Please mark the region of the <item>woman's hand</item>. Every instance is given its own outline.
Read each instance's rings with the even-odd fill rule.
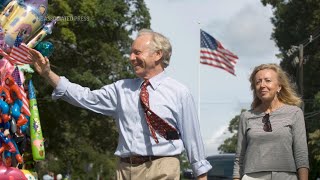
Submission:
[[[308,180],[309,169],[307,168],[299,168],[298,171],[298,179],[301,180]]]
[[[197,180],[207,180],[207,173],[203,174],[197,177]]]

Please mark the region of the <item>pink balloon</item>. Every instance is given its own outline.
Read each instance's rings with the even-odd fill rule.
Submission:
[[[1,180],[27,180],[27,179],[24,174],[23,172],[18,169],[14,167],[6,167],[1,161],[0,168],[0,174]]]

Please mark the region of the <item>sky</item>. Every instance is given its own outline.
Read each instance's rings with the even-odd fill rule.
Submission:
[[[231,136],[227,129],[231,119],[240,114],[241,109],[249,109],[252,99],[252,93],[250,89],[249,77],[251,72],[255,66],[265,63],[275,63],[279,64],[281,61],[274,56],[278,53],[278,49],[271,37],[273,26],[270,19],[272,15],[272,9],[268,6],[263,6],[259,0],[225,0],[221,1],[215,0],[145,0],[151,16],[151,28],[155,31],[159,32],[168,37],[172,45],[173,49],[170,65],[166,70],[170,76],[186,85],[190,90],[194,98],[197,107],[202,135],[207,155],[211,155],[219,153],[217,149],[223,142],[227,138]],[[237,55],[239,59],[235,67],[236,77],[223,70],[202,64],[200,64],[200,29],[205,31],[222,43],[224,47]]]

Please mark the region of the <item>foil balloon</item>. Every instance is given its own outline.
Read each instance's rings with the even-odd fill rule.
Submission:
[[[30,128],[30,122],[29,117],[25,117],[28,119],[28,122],[20,127],[20,129],[22,133],[28,135],[26,136],[30,136],[30,131],[29,126]]]
[[[49,34],[53,33],[52,32],[52,30],[57,21],[58,21],[59,17],[56,18],[52,21],[51,22],[46,24],[43,29],[36,34],[33,39],[30,40],[27,45],[30,48],[34,48],[39,42],[43,40],[43,38]]]
[[[33,158],[34,161],[44,160],[45,158],[45,153],[44,144],[40,120],[37,103],[34,86],[33,85],[32,80],[29,80],[28,89],[29,93],[30,113],[31,111],[30,122],[30,128],[31,146]]]
[[[17,1],[11,1],[10,3],[6,5],[0,16],[0,24],[2,28],[14,14],[15,11],[14,11],[17,7],[19,5]]]
[[[16,121],[9,121],[10,123],[10,128],[11,132],[16,133],[17,132],[17,128]]]
[[[6,7],[3,12],[0,16],[0,23],[5,33],[5,41],[11,48],[14,44],[14,42],[17,38],[17,37],[21,38],[24,43],[31,39],[34,34],[42,27],[45,21],[45,17],[47,12],[47,7],[48,5],[47,0],[31,0],[27,1],[19,0],[14,0],[9,3]]]
[[[7,53],[11,51],[9,46],[6,44],[4,39],[5,37],[5,33],[2,28],[1,26],[0,28],[0,48],[6,52]]]
[[[24,0],[24,4],[33,8],[40,11],[38,12],[43,16],[45,17],[47,13],[48,1],[46,0]]]
[[[26,177],[23,172],[18,169],[14,167],[6,167],[1,161],[0,166],[0,174],[1,180],[29,180]]]
[[[37,180],[31,172],[27,170],[23,169],[20,171],[22,171],[27,179],[28,180]]]
[[[54,47],[52,43],[47,41],[43,41],[43,42],[38,43],[38,45],[34,48],[38,51],[44,56],[48,57],[53,53],[54,49]]]

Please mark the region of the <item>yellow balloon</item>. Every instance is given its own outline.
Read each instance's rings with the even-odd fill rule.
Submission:
[[[17,1],[14,0],[10,2],[5,8],[2,12],[0,16],[0,24],[2,28],[13,15],[14,17],[14,15],[16,11],[15,11],[17,8],[19,6]]]
[[[30,171],[24,169],[20,170],[23,172],[27,179],[28,180],[36,180],[36,179]]]
[[[12,47],[18,35],[22,37],[23,41],[23,42],[27,42],[43,25],[43,22],[39,16],[39,14],[27,6],[18,5],[18,6],[14,8],[14,9],[12,13],[14,14],[8,18],[7,21],[3,27],[3,31],[5,32],[5,42],[11,47]]]

